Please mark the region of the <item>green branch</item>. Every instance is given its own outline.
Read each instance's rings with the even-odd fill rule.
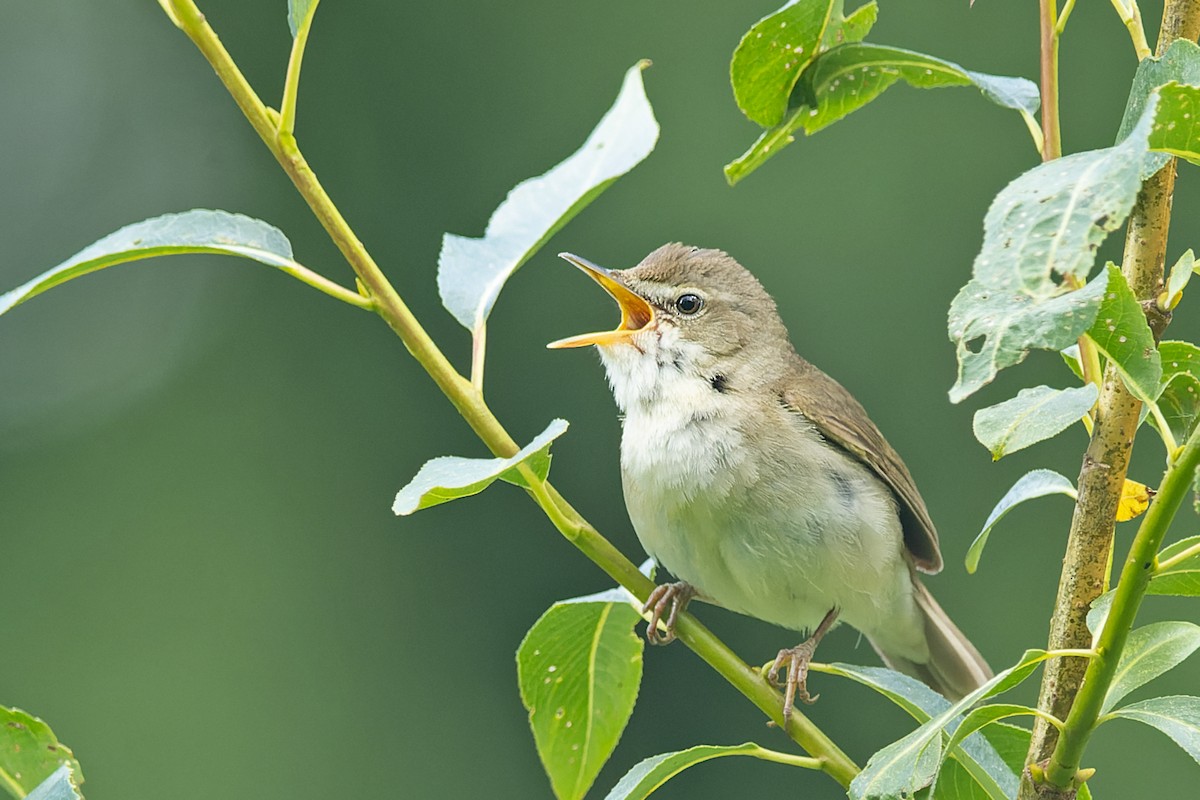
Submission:
[[[375,308],[479,437],[496,456],[510,457],[518,451],[518,446],[488,408],[478,388],[456,371],[420,324],[356,236],[320,184],[289,131],[276,127],[280,117],[261,102],[192,0],[162,0],[169,15],[202,52],[251,125],[256,130],[357,275],[359,281],[375,302]],[[528,491],[560,533],[617,582],[644,601],[654,585],[546,482],[538,480],[525,464],[523,474],[531,487]],[[678,637],[774,721],[782,726],[782,697],[756,669],[746,664],[691,615],[683,614],[677,627]],[[820,768],[845,787],[860,769],[816,725],[794,711],[786,733],[820,762]]]
[[[297,101],[301,67],[308,36],[319,0],[311,0],[303,19],[300,23],[295,34],[287,68],[280,112],[279,132],[289,135],[294,133]]]
[[[1167,472],[1156,498],[1143,520],[1132,544],[1113,597],[1111,609],[1096,646],[1097,656],[1089,661],[1084,680],[1061,731],[1053,754],[1043,772],[1048,782],[1061,788],[1070,788],[1075,781],[1084,749],[1094,729],[1142,599],[1153,575],[1155,558],[1170,525],[1191,487],[1194,474],[1200,462],[1200,430],[1192,434],[1179,456]]]

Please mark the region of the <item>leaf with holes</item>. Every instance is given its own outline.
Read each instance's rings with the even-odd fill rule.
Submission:
[[[557,799],[570,800],[582,799],[611,754],[634,708],[642,672],[642,640],[632,630],[641,617],[635,609],[625,602],[594,602],[581,601],[554,604],[531,628],[516,653],[521,699],[527,710],[537,749]]]
[[[1108,278],[1104,297],[1094,323],[1087,334],[1107,360],[1116,367],[1126,385],[1132,394],[1144,403],[1152,403],[1158,395],[1163,372],[1160,355],[1140,304],[1119,268],[1109,262],[1106,268]]]
[[[1141,168],[1157,104],[1152,98],[1139,124],[1124,141],[1113,147],[1073,154],[1036,167],[1019,177],[999,193],[985,217],[984,241],[973,267],[973,277],[951,304],[948,327],[951,340],[956,343],[959,376],[950,391],[951,400],[958,403],[992,380],[1000,370],[1021,362],[1032,348],[1063,350],[1093,326],[1107,286],[1107,273],[1101,273],[1080,290],[1069,287],[1086,279],[1094,264],[1098,246],[1126,219],[1141,186]]]
[[[861,41],[875,21],[878,8],[873,1],[854,11],[848,20],[845,16],[843,0],[794,0],[757,22],[742,38],[732,56],[730,67],[731,83],[737,105],[749,119],[767,129],[781,122],[787,110],[789,98],[798,79],[810,63],[829,46],[849,41]]]
[[[1001,106],[1018,110],[1028,117],[1038,109],[1039,95],[1036,86],[1028,80],[973,72],[951,62],[903,49],[862,43],[850,43],[836,47],[821,55],[805,71],[792,93],[787,115],[781,122],[763,133],[745,154],[724,168],[729,184],[737,183],[794,140],[797,131],[811,135],[838,121],[872,101],[901,79],[915,88],[937,88],[957,86],[975,86],[988,99]]]
[[[1200,626],[1183,621],[1167,621],[1147,625],[1132,631],[1123,650],[1100,712],[1105,714],[1129,693],[1178,665],[1200,647]]]
[[[1171,738],[1195,760],[1200,764],[1200,698],[1189,696],[1165,696],[1138,702],[1112,712],[1111,716],[1136,720],[1159,730]]]
[[[1200,418],[1200,348],[1188,342],[1178,341],[1162,341],[1158,347],[1163,371],[1161,388],[1156,402],[1176,443],[1183,443],[1188,439]],[[1158,424],[1153,417],[1149,417],[1154,425]]]
[[[0,706],[0,786],[16,797],[21,798],[32,792],[61,768],[68,768],[70,780],[77,786],[83,783],[84,779],[78,762],[69,748],[58,741],[52,730],[43,720],[18,709]]]
[[[1043,386],[1021,390],[1015,398],[980,410],[974,415],[973,430],[977,440],[990,450],[994,460],[1056,435],[1080,420],[1095,403],[1098,393],[1094,383],[1079,387],[1061,390]]]
[[[1014,507],[1029,500],[1055,494],[1062,494],[1075,498],[1077,493],[1073,483],[1063,475],[1047,469],[1037,469],[1027,473],[1018,480],[999,501],[989,515],[982,529],[970,546],[966,558],[966,569],[970,574],[975,572],[993,527]]]
[[[396,495],[392,511],[398,515],[408,515],[418,510],[479,493],[496,481],[501,480],[524,488],[527,484],[519,469],[522,464],[527,464],[539,479],[545,480],[549,472],[551,457],[549,450],[552,441],[564,433],[569,425],[565,420],[556,419],[529,444],[512,457],[487,459],[446,456],[433,459],[424,464],[416,476]]]
[[[500,291],[509,277],[569,221],[621,176],[651,154],[660,132],[644,89],[641,73],[649,62],[640,62],[627,72],[618,98],[578,151],[543,175],[522,182],[514,188],[490,217],[484,237],[479,240],[446,233],[438,260],[438,289],[445,308],[478,339]]]

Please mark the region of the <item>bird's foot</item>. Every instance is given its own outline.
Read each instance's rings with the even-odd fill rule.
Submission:
[[[807,704],[815,703],[820,695],[810,695],[806,687],[809,665],[813,658],[818,640],[814,637],[795,647],[780,650],[776,658],[768,671],[768,678],[776,686],[783,686],[785,693],[783,712],[784,728],[786,731],[796,698]],[[786,666],[786,679],[781,684],[778,677],[778,672]]]
[[[653,645],[667,645],[675,639],[675,626],[679,613],[685,610],[688,604],[696,595],[696,590],[687,582],[675,582],[657,586],[652,592],[643,606],[641,613],[652,612],[646,632],[647,641]],[[664,631],[659,631],[659,624],[669,604],[670,610],[664,623]]]

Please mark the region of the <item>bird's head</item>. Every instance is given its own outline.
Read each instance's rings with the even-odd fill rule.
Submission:
[[[597,345],[619,403],[624,409],[630,401],[658,399],[667,383],[699,378],[721,393],[748,388],[780,370],[772,362],[793,352],[773,301],[754,276],[723,251],[667,243],[651,253],[636,266],[626,270],[608,270],[566,252],[561,256],[590,276],[614,298],[621,309],[621,322],[615,330],[573,336],[550,344],[551,349]]]

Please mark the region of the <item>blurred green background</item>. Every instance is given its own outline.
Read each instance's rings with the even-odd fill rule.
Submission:
[[[556,599],[604,588],[606,580],[511,486],[399,520],[388,511],[395,492],[429,456],[485,452],[388,330],[376,320],[250,262],[191,257],[114,270],[62,287],[0,319],[0,698],[46,718],[84,763],[89,798],[549,797],[516,690],[514,651],[527,627]],[[507,287],[492,318],[488,400],[516,437],[525,441],[558,415],[573,423],[556,447],[554,481],[567,497],[636,561],[642,557],[621,502],[617,455],[619,423],[594,355],[545,351],[544,342],[613,322],[609,301],[552,254],[565,248],[610,266],[628,266],[665,240],[724,248],[757,273],[776,298],[800,351],[854,391],[907,461],[940,528],[948,566],[931,588],[997,667],[1044,641],[1070,508],[1058,497],[1013,512],[972,578],[960,566],[967,546],[993,504],[1023,471],[1045,465],[1075,477],[1084,443],[1082,428],[994,464],[970,433],[972,411],[1035,383],[1070,384],[1056,354],[1037,354],[959,408],[946,401],[955,368],[944,312],[968,274],[990,198],[1037,158],[1020,119],[965,88],[924,92],[901,86],[833,128],[794,145],[734,190],[720,173],[757,135],[731,102],[727,61],[742,32],[778,3],[637,3],[325,1],[317,16],[301,87],[298,136],[310,161],[361,238],[454,361],[466,368],[468,337],[439,306],[434,271],[442,232],[477,236],[509,188],[572,153],[615,97],[623,71],[642,56],[656,62],[644,77],[663,130],[657,151],[564,230]],[[16,285],[121,225],[165,212],[205,206],[247,213],[283,228],[303,263],[351,285],[350,272],[190,43],[149,0],[43,0],[0,9],[0,232],[0,288]],[[639,706],[594,796],[644,756],[697,743],[788,744],[747,702],[679,645],[649,651]],[[1036,76],[1036,2],[884,0],[873,41],[924,50],[980,71]],[[1124,29],[1107,3],[1079,3],[1063,46],[1064,143],[1068,152],[1111,144],[1135,63]],[[1100,797],[1145,796],[1148,770],[1160,792],[1196,784],[1196,765],[1158,733],[1119,721],[1099,732],[1084,764],[1101,767],[1093,785]],[[277,104],[289,43],[284,0],[202,0],[201,6],[264,99]],[[909,728],[902,713],[864,689],[818,675],[812,717],[859,761]],[[662,797],[841,796],[828,778],[775,765],[726,759],[699,767],[662,790]],[[765,661],[797,635],[708,607],[699,614],[750,661]],[[1179,185],[1170,258],[1189,246],[1200,196],[1190,169]],[[842,628],[822,645],[822,659],[878,663],[852,630]],[[1161,467],[1160,445],[1145,439],[1133,475],[1153,485]],[[1154,694],[1196,690],[1196,661],[1154,684]],[[1196,606],[1153,597],[1142,617],[1196,616]],[[1169,335],[1195,337],[1200,301],[1192,298]],[[1142,9],[1156,28],[1159,3]]]

